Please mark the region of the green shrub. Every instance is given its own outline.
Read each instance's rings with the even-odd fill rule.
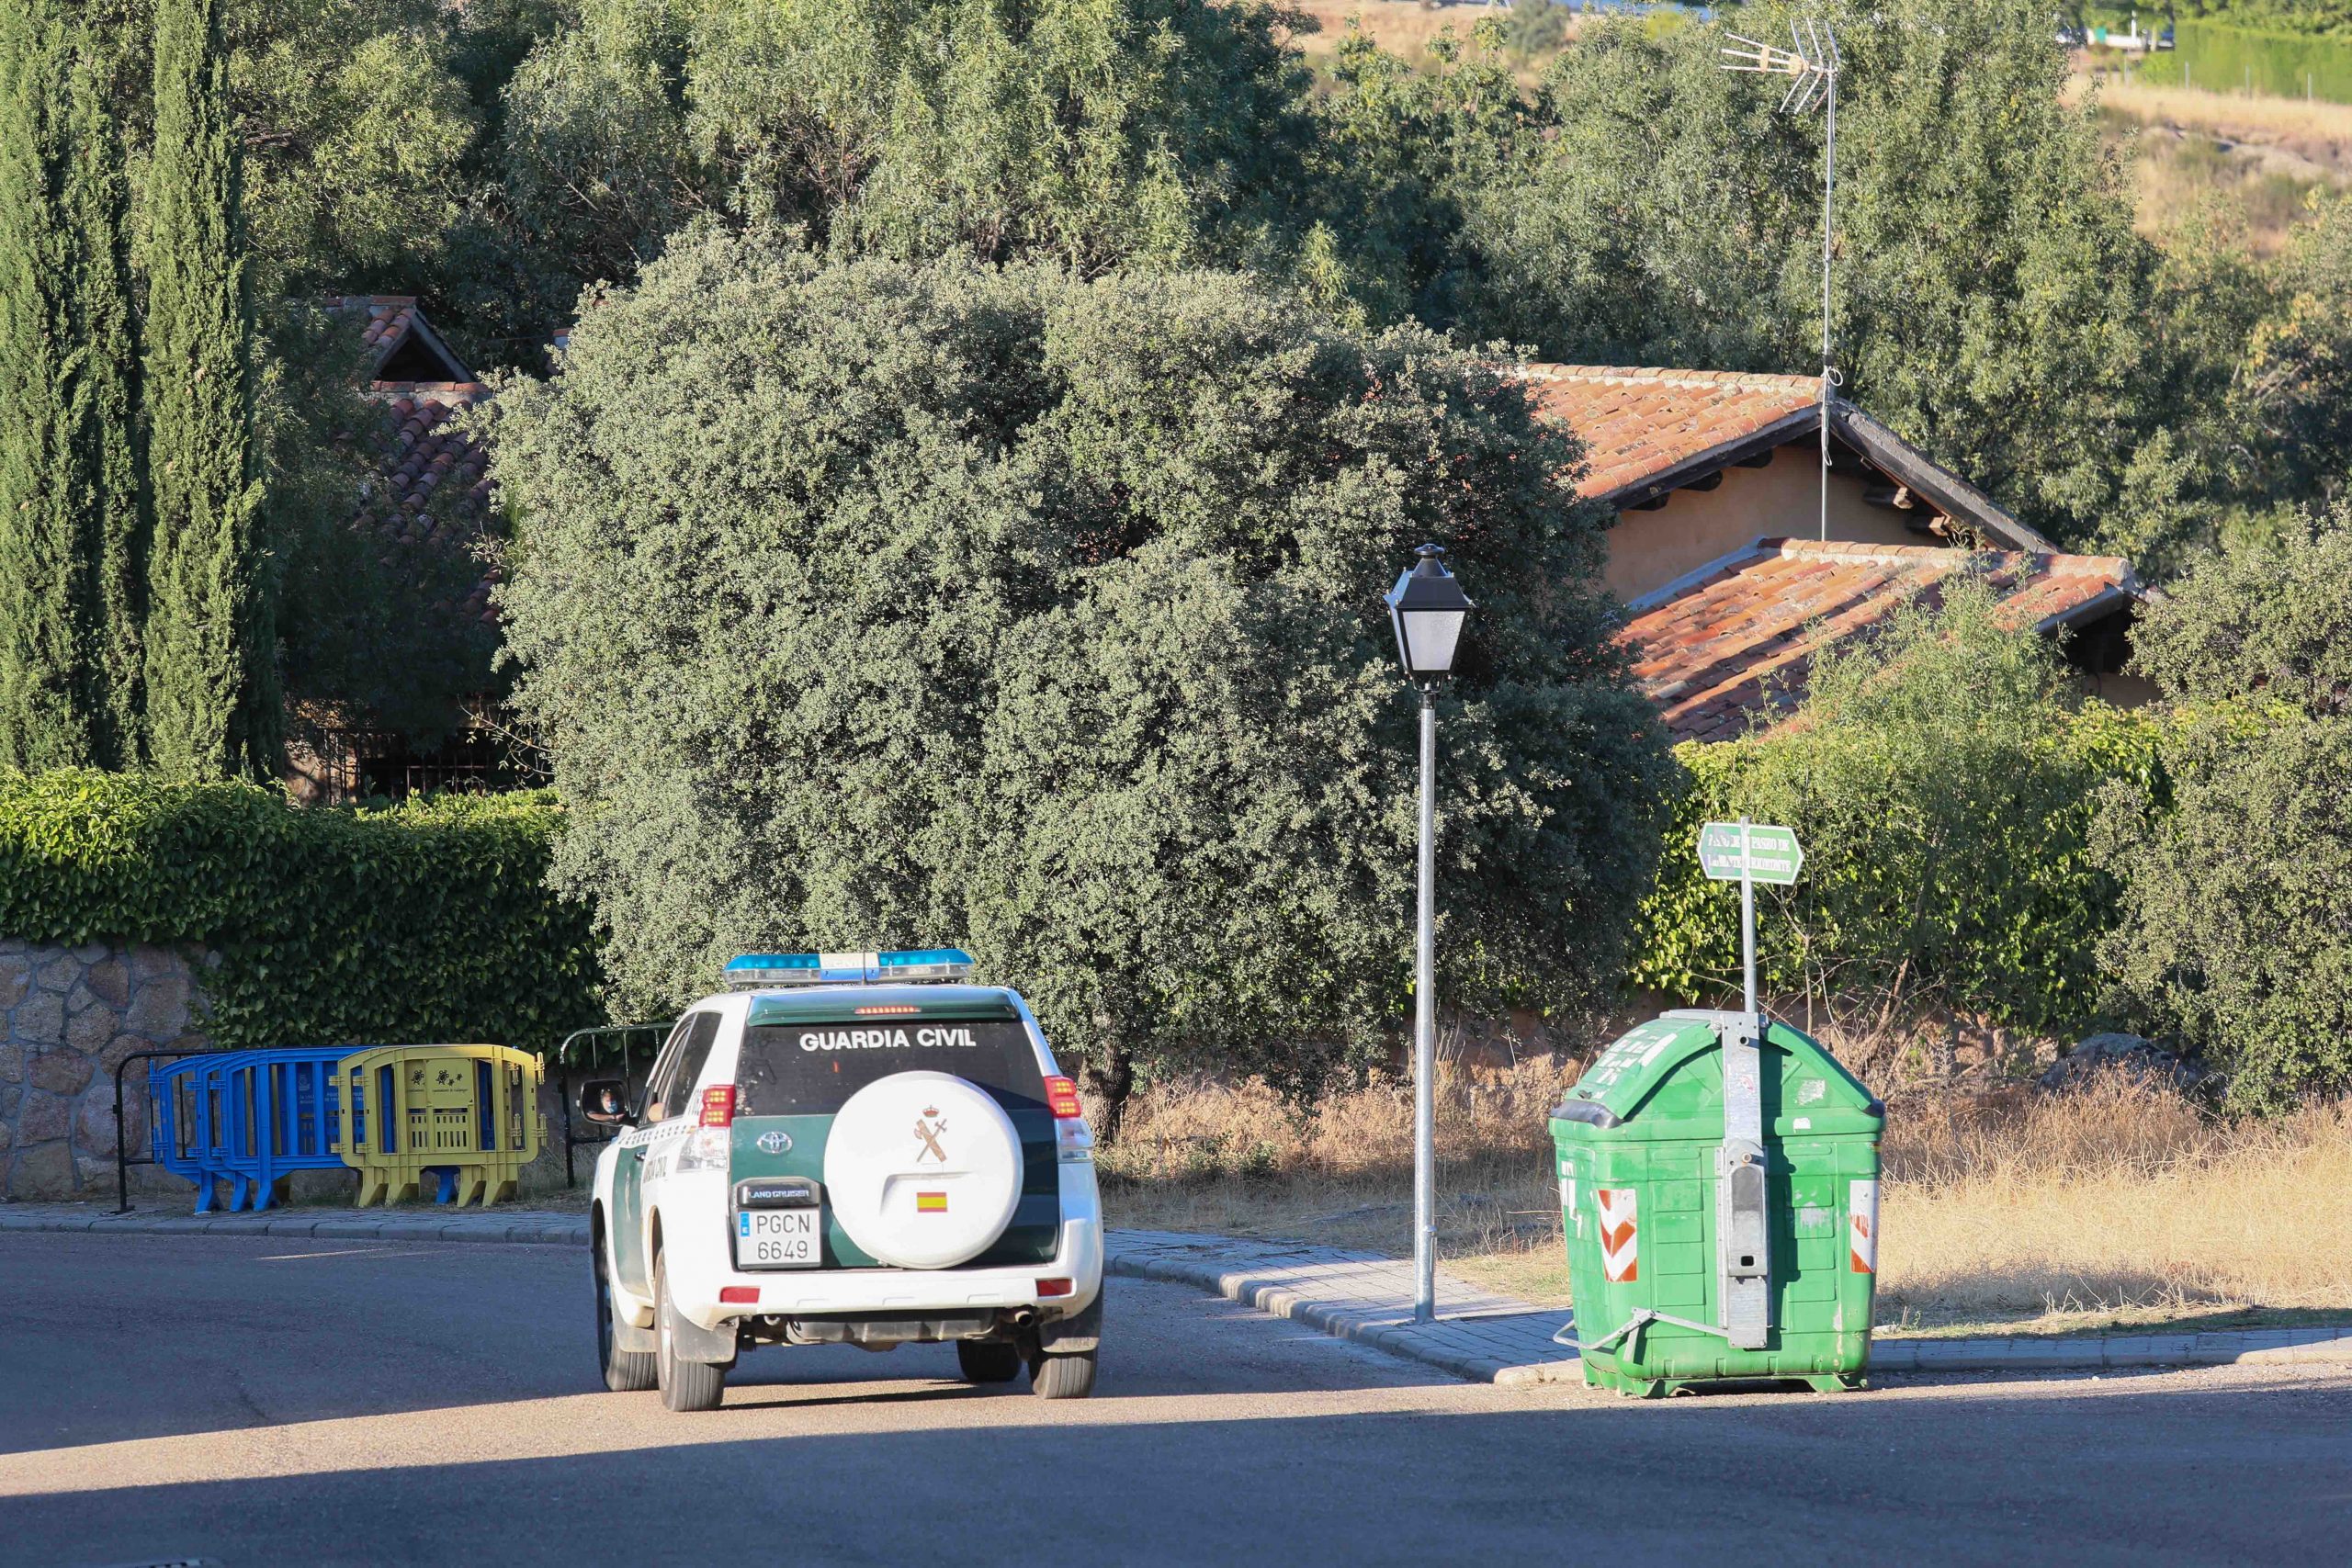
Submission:
[[[1666,748],[1650,709],[1627,683],[1597,581],[1604,518],[1565,489],[1576,449],[1493,365],[1415,328],[1364,334],[1233,275],[1081,277],[1036,266],[829,265],[750,237],[675,243],[637,287],[586,310],[558,378],[500,400],[494,471],[519,524],[502,608],[519,671],[516,704],[545,737],[573,821],[557,858],[558,886],[594,897],[612,935],[604,955],[616,992],[649,1009],[702,994],[723,958],[759,948],[968,945],[987,979],[1019,984],[1066,1060],[1087,1063],[1114,1105],[1138,1071],[1262,1071],[1299,1096],[1379,1057],[1406,1015],[1412,939],[1417,703],[1399,678],[1380,594],[1424,538],[1448,544],[1480,609],[1443,705],[1444,994],[1450,1005],[1566,1005],[1602,990],[1621,967],[1627,917],[1648,880]]]
[[[2352,941],[2345,919],[2352,854],[2352,717],[2220,705],[2190,712],[2165,736],[2163,790],[2120,779],[2104,791],[2091,848],[2122,879],[2121,919],[2104,945],[2116,1005],[2143,1028],[2191,1044],[2226,1074],[2227,1099],[2233,1108],[2265,1112],[2352,1088]]]
[[[0,933],[31,942],[199,943],[219,951],[221,963],[203,978],[211,1039],[224,1046],[340,1042],[488,1041],[544,1050],[573,1028],[602,1021],[590,914],[547,891],[546,871],[564,815],[549,793],[438,797],[387,809],[299,808],[276,791],[243,783],[184,784],[92,771],[0,774]]]
[[[2344,585],[2352,562],[2352,512],[2340,506],[2328,515],[2298,518],[2278,533],[2199,555],[2165,599],[2150,604],[2134,633],[2134,671],[2154,680],[2178,716],[2164,734],[2161,778],[2116,781],[2102,793],[2092,850],[2123,884],[2120,923],[2105,944],[2112,1005],[2142,1028],[2196,1047],[2226,1074],[2231,1104],[2267,1111],[2352,1087],[2352,946],[2344,919],[2352,864],[2352,597]]]
[[[2236,538],[2222,548],[2197,552],[2162,600],[2151,604],[2133,629],[2133,672],[2149,678],[2173,704],[2232,703],[2245,699],[2290,705],[2314,715],[2352,713],[2352,504],[2340,504],[2328,513],[2286,518],[2276,533]]]
[[[2057,653],[2041,636],[2005,625],[1984,591],[1963,582],[1940,612],[1915,603],[1877,640],[1824,657],[1800,711],[1790,722],[1736,743],[1678,748],[1689,782],[1668,831],[1658,882],[1638,916],[1633,982],[1691,1000],[1736,998],[1740,984],[1736,887],[1705,880],[1693,850],[1702,822],[1749,817],[1794,827],[1807,859],[1793,886],[1758,889],[1759,986],[1770,996],[1815,998],[1834,1012],[1857,1006],[1884,1017],[1964,1010],[2022,1028],[2059,1029],[2088,1022],[2099,1004],[2098,942],[2117,921],[2117,884],[2086,852],[2093,794],[2102,780],[2122,775],[2156,789],[2155,719],[2097,705],[2070,708]]]

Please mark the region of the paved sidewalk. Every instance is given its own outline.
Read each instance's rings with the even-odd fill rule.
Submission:
[[[1107,1266],[1111,1273],[1188,1283],[1276,1315],[1293,1318],[1338,1337],[1359,1340],[1473,1381],[1510,1384],[1581,1380],[1574,1351],[1554,1342],[1551,1336],[1568,1321],[1568,1313],[1485,1292],[1440,1272],[1437,1297],[1440,1322],[1423,1325],[1411,1322],[1412,1264],[1369,1252],[1180,1233],[1115,1230],[1108,1234]]]
[[[1427,1364],[1464,1379],[1510,1385],[1581,1381],[1576,1352],[1551,1337],[1570,1321],[1568,1312],[1500,1296],[1439,1274],[1439,1322],[1418,1325],[1410,1318],[1410,1262],[1363,1251],[1192,1234],[1114,1229],[1107,1237],[1107,1268],[1114,1274],[1181,1282]],[[588,1223],[582,1213],[499,1207],[485,1210],[419,1206],[370,1210],[305,1207],[249,1213],[196,1215],[152,1201],[126,1215],[114,1215],[102,1204],[0,1202],[0,1230],[139,1234],[213,1234],[393,1241],[433,1241],[584,1246]],[[2074,1371],[2245,1363],[2352,1365],[2352,1325],[2324,1327],[2030,1338],[1880,1338],[1873,1347],[1871,1370],[1875,1373],[2012,1371]]]
[[[1361,1340],[1471,1380],[1509,1385],[1582,1381],[1575,1351],[1551,1339],[1570,1319],[1566,1309],[1537,1307],[1439,1276],[1439,1322],[1420,1325],[1410,1321],[1411,1263],[1365,1252],[1179,1233],[1113,1231],[1109,1238],[1109,1268],[1114,1273],[1190,1283],[1273,1314],[1299,1320],[1339,1337]],[[1879,1338],[1871,1349],[1872,1373],[2010,1371],[2092,1371],[2137,1367],[2291,1363],[2352,1365],[2352,1325],[2324,1327],[2032,1338]]]

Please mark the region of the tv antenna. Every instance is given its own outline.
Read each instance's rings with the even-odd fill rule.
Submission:
[[[1819,105],[1826,107],[1822,267],[1820,443],[1821,446],[1821,539],[1826,542],[1829,488],[1831,400],[1838,376],[1831,362],[1831,279],[1837,93],[1842,61],[1832,26],[1811,17],[1789,23],[1794,49],[1785,49],[1736,35],[1727,35],[1737,48],[1724,47],[1719,51],[1727,57],[1723,70],[1792,77],[1778,110],[1799,117]]]

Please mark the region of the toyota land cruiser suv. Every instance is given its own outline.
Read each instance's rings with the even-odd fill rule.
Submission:
[[[617,1392],[658,1387],[673,1411],[714,1409],[740,1351],[755,1347],[850,1343],[877,1352],[909,1342],[954,1341],[964,1378],[978,1383],[1010,1382],[1026,1364],[1035,1392],[1047,1398],[1084,1397],[1092,1388],[1102,1316],[1102,1232],[1091,1137],[1073,1081],[1060,1073],[1030,1010],[1013,990],[962,984],[972,961],[957,949],[914,952],[746,955],[725,966],[730,991],[699,1001],[681,1019],[656,1058],[639,1102],[615,1079],[584,1084],[580,1107],[590,1119],[623,1129],[599,1154],[594,1184],[591,1231],[599,1352],[605,1386]]]

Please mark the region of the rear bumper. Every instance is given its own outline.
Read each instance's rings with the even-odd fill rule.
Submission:
[[[1033,1308],[1045,1316],[1070,1316],[1091,1304],[1100,1293],[1103,1265],[1102,1235],[1099,1216],[1065,1219],[1053,1260],[1001,1268],[917,1270],[888,1269],[811,1270],[779,1269],[739,1270],[725,1262],[690,1283],[679,1280],[672,1286],[680,1314],[707,1331],[750,1317],[859,1314],[896,1316],[960,1314],[978,1309]],[[1047,1296],[1038,1293],[1040,1280],[1069,1280],[1070,1294]],[[720,1301],[721,1290],[757,1290],[757,1301]]]

